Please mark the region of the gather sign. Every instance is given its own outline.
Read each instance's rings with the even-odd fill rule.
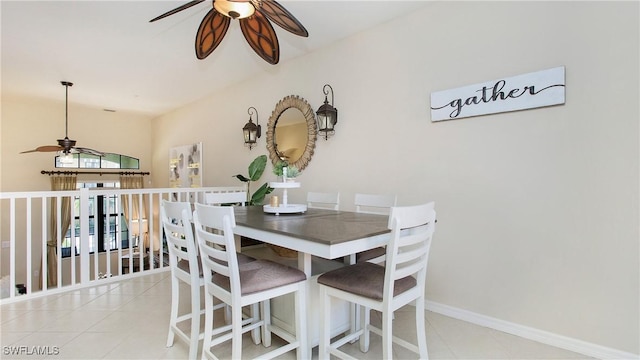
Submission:
[[[556,105],[565,103],[565,66],[539,71],[462,87],[454,89],[439,91],[431,94],[431,122],[456,119],[481,115],[542,107]]]

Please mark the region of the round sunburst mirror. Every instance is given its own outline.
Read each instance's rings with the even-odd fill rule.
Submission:
[[[317,134],[315,114],[309,103],[304,99],[296,95],[289,95],[280,100],[273,111],[267,125],[267,136],[266,140],[267,148],[271,161],[274,165],[281,160],[287,161],[290,165],[295,166],[301,171],[307,166],[311,159],[315,149],[315,145]]]

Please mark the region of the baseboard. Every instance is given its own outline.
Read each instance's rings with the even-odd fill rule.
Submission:
[[[528,339],[578,353],[588,356],[600,359],[640,359],[640,355],[626,352],[549,332],[506,321],[450,306],[427,300],[425,304],[427,310],[474,324],[493,329]]]

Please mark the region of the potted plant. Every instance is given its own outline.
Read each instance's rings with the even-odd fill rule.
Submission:
[[[293,165],[289,165],[285,160],[280,160],[274,165],[273,172],[276,176],[281,177],[284,182],[287,179],[295,179],[300,173],[297,167]],[[286,168],[286,175],[285,177],[284,168]]]
[[[254,182],[260,179],[266,167],[267,159],[267,155],[260,155],[251,162],[248,168],[248,177],[238,174],[234,176],[243,182],[247,182],[247,201],[248,205],[260,205],[263,203],[265,196],[273,191],[274,189],[268,186],[266,182],[251,195],[251,182]]]
[[[283,168],[288,166],[288,164],[286,161],[282,160],[278,160],[273,166],[273,172],[276,176],[281,177],[283,176]]]
[[[299,174],[300,173],[297,167],[293,165],[287,167],[287,179],[291,179],[292,180],[296,178]]]

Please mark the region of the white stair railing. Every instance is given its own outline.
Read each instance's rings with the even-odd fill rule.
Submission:
[[[2,244],[0,251],[0,273],[2,292],[0,298],[0,304],[33,298],[95,285],[99,282],[108,282],[168,270],[167,254],[163,246],[163,230],[158,217],[161,200],[203,202],[205,193],[245,191],[245,187],[208,187],[204,188],[158,188],[125,190],[109,188],[84,189],[72,191],[14,192],[0,193],[0,211],[1,219],[0,236]],[[50,204],[56,199],[56,247],[56,271],[57,285],[47,287],[47,242],[50,237],[49,223],[52,213]],[[65,196],[75,199],[70,207],[71,225],[70,254],[63,256],[62,240],[67,235],[62,233],[62,200]],[[98,249],[97,212],[98,197],[105,199],[115,199],[115,212],[107,205],[105,210],[106,230],[103,249]],[[144,219],[124,219],[122,203],[123,196],[128,201],[130,214],[146,214]],[[115,243],[111,241],[112,223],[117,231]],[[16,284],[24,284],[25,294],[19,294]],[[135,245],[131,234],[135,234],[139,240]],[[126,233],[123,222],[127,222]]]

